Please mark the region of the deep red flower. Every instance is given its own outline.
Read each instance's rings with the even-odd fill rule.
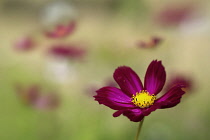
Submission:
[[[138,47],[143,48],[155,48],[156,47],[161,43],[162,39],[159,37],[155,36],[151,38],[150,41],[146,42],[147,41],[139,41],[137,44]]]
[[[48,31],[44,34],[49,38],[61,38],[66,37],[74,32],[76,26],[76,22],[72,21],[74,22],[71,22],[67,25],[57,25],[57,27],[52,31]]]
[[[117,117],[122,114],[127,117],[132,121],[137,122],[141,121],[144,117],[149,115],[153,111],[157,109],[161,109],[173,107],[177,105],[180,101],[182,96],[185,92],[181,89],[185,85],[180,85],[174,86],[167,91],[162,97],[158,98],[156,96],[162,89],[165,83],[166,77],[166,73],[164,68],[160,61],[155,60],[150,63],[147,69],[144,81],[144,87],[141,81],[137,74],[129,67],[125,66],[118,67],[115,71],[113,76],[115,80],[118,84],[120,88],[106,86],[96,91],[98,95],[94,96],[95,100],[99,102],[99,104],[104,104],[112,109],[117,110],[112,116]]]
[[[86,50],[80,47],[72,45],[66,45],[62,44],[60,45],[56,45],[52,46],[49,50],[49,54],[56,57],[60,57],[70,59],[83,59],[85,54],[86,54]]]

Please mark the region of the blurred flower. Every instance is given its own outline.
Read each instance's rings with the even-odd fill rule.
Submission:
[[[25,103],[37,109],[44,110],[48,110],[55,109],[59,104],[59,100],[57,95],[53,93],[44,93],[41,91],[41,87],[37,85],[32,85],[28,87],[25,88],[19,85],[17,85],[16,88],[16,92],[18,93],[18,97]]]
[[[49,38],[61,38],[66,37],[71,34],[72,34],[75,29],[76,25],[77,24],[73,21],[71,22],[67,25],[61,25],[61,24],[56,26],[56,27],[53,31],[49,31],[45,32],[45,35]]]
[[[35,85],[31,85],[30,87],[24,88],[22,86],[18,85],[16,87],[16,91],[18,95],[24,103],[29,104],[33,103],[38,99],[40,91],[40,87],[39,87]]]
[[[54,109],[58,107],[59,103],[57,95],[56,95],[52,93],[50,94],[45,95],[45,94],[39,97],[38,100],[37,99],[34,105],[37,109],[48,110]]]
[[[153,111],[157,109],[161,109],[173,107],[177,105],[180,101],[182,96],[185,92],[182,89],[185,85],[178,85],[171,87],[169,91],[168,91],[161,97],[157,99],[156,95],[161,91],[165,83],[166,78],[166,74],[165,69],[161,63],[161,61],[154,60],[149,65],[145,76],[144,83],[144,88],[141,81],[137,74],[129,67],[125,66],[118,67],[115,71],[113,76],[115,80],[118,84],[120,88],[106,86],[96,91],[98,95],[94,96],[95,100],[99,102],[99,104],[104,104],[112,109],[117,110],[112,116],[117,117],[122,114],[127,117],[132,121],[137,122],[141,121],[144,117],[149,115]]]
[[[41,13],[41,21],[44,25],[49,26],[49,25],[53,25],[57,24],[61,22],[67,22],[65,21],[75,20],[76,16],[76,10],[73,5],[69,2],[63,1],[54,1],[50,3],[45,7]]]
[[[85,54],[86,54],[86,50],[80,47],[79,49],[79,47],[74,45],[70,45],[60,44],[61,45],[56,45],[52,46],[49,50],[49,53],[52,57],[53,56],[61,58],[72,59],[77,60],[75,59],[79,60],[83,59]]]
[[[148,42],[143,41],[139,41],[137,44],[138,47],[143,48],[155,48],[156,47],[161,43],[162,39],[159,37],[154,37],[156,36],[152,37],[150,41]]]
[[[191,91],[193,88],[193,82],[191,78],[190,80],[190,78],[183,75],[176,75],[171,78],[166,86],[166,90],[169,90],[169,88],[177,85],[186,86],[182,88],[182,90],[187,91]]]
[[[156,14],[155,20],[159,23],[159,24],[165,26],[163,27],[168,26],[174,26],[178,25],[183,22],[187,20],[191,19],[194,14],[195,9],[194,6],[195,5],[189,4],[185,5],[168,5],[161,9],[163,10]]]
[[[24,37],[18,39],[15,43],[14,48],[19,51],[26,51],[31,50],[34,46],[34,42],[32,38],[28,36],[24,36]]]

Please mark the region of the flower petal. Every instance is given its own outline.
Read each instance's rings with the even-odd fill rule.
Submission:
[[[182,96],[185,92],[182,90],[183,86],[178,85],[173,87],[161,97],[156,101],[156,103],[161,105],[160,106],[161,109],[173,107],[177,105],[180,101]]]
[[[155,110],[160,108],[160,104],[158,103],[153,103],[155,104],[147,108],[142,108],[136,107],[127,109],[121,110],[116,111],[113,115],[113,117],[117,117],[121,115],[122,114],[130,119],[130,121],[137,122],[141,121],[142,120],[144,116],[148,116],[151,112],[155,111]]]
[[[67,25],[61,25],[63,24],[57,25],[57,26],[53,31],[49,31],[45,32],[46,37],[54,39],[52,38],[61,38],[66,37],[71,34],[72,34],[75,29],[76,25],[76,22],[73,21],[71,22]]]
[[[137,122],[141,121],[144,117],[145,116],[140,108],[136,108],[134,109],[128,109],[124,111],[123,110],[123,115],[129,118],[131,120],[129,121]]]
[[[136,94],[136,92],[140,92],[143,88],[141,81],[137,74],[129,67],[125,66],[120,66],[122,67],[118,67],[115,71],[113,76],[115,80],[118,84],[123,92],[124,92],[130,97],[134,94]]]
[[[128,117],[131,121],[138,122],[142,120],[144,116],[147,116],[152,112],[159,108],[160,108],[158,104],[155,104],[153,105],[148,108],[138,108],[123,110],[124,111],[120,114],[124,114],[123,115]],[[117,113],[116,111],[115,113]]]
[[[165,83],[166,77],[166,73],[164,68],[162,64],[161,65],[161,61],[153,60],[155,61],[152,61],[148,67],[145,77],[144,86],[145,90],[146,90],[151,94],[155,94],[155,95],[159,93],[162,89]]]
[[[130,108],[132,108],[136,106],[131,102],[131,98],[129,97],[125,94],[119,89],[114,87],[104,87],[96,91],[97,93],[96,97],[95,95],[95,100],[99,102],[99,104],[103,104],[111,108],[116,110],[120,110]]]
[[[123,110],[120,110],[116,111],[114,114],[113,112],[113,117],[117,117],[121,115],[123,112]]]

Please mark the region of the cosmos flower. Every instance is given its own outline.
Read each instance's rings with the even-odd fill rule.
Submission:
[[[70,59],[83,59],[84,56],[86,52],[85,49],[82,48],[74,45],[68,45],[62,44],[60,45],[56,45],[52,46],[49,50],[49,54],[56,57],[60,57]]]
[[[75,29],[76,25],[76,22],[73,21],[71,22],[67,25],[57,25],[57,26],[53,31],[49,31],[45,32],[45,35],[49,38],[62,38],[66,37],[71,34],[72,34]]]
[[[161,109],[170,108],[176,106],[180,101],[182,96],[185,92],[181,89],[185,85],[177,85],[170,88],[164,95],[157,99],[157,94],[161,91],[165,83],[166,77],[166,73],[161,61],[154,60],[150,64],[147,69],[144,81],[144,87],[141,81],[137,74],[129,67],[125,66],[118,67],[115,71],[113,75],[114,79],[118,84],[120,88],[106,86],[96,91],[98,95],[94,96],[95,100],[99,102],[99,104],[104,104],[112,109],[117,110],[112,116],[117,117],[122,114],[127,117],[132,121],[137,122],[141,121],[144,117],[149,115],[153,111],[157,109]]]
[[[32,85],[27,87],[23,87],[17,84],[16,89],[17,94],[21,101],[27,105],[31,106],[39,110],[48,110],[55,109],[59,104],[59,100],[57,95],[53,93],[45,93],[42,91],[40,86],[36,85]]]
[[[20,38],[15,42],[14,49],[18,50],[19,51],[24,51],[31,50],[34,46],[34,42],[32,38],[28,36],[23,36],[25,37]]]
[[[138,47],[143,48],[155,48],[156,47],[161,43],[162,39],[159,37],[155,36],[151,38],[150,41],[146,42],[147,41],[139,41],[137,44]]]

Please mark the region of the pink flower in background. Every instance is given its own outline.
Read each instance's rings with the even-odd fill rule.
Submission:
[[[47,110],[51,110],[57,108],[59,104],[59,101],[57,95],[56,95],[53,93],[48,94],[50,93],[46,94],[45,94],[39,97],[38,100],[37,99],[34,105],[34,107],[38,108],[36,109]]]
[[[30,87],[24,88],[22,86],[18,85],[16,87],[16,91],[18,96],[24,103],[29,104],[33,103],[38,99],[40,92],[40,87],[39,87],[36,85],[31,85]]]
[[[31,50],[34,46],[35,44],[32,38],[28,36],[24,36],[26,37],[19,38],[15,43],[14,48],[19,51],[26,51]]]
[[[141,41],[137,42],[137,46],[141,48],[154,48],[158,46],[162,41],[162,38],[155,36],[154,37],[150,37],[152,38],[147,42],[145,41]]]
[[[27,87],[23,87],[17,84],[16,89],[17,94],[21,101],[22,101],[26,104],[31,106],[37,109],[44,110],[49,110],[57,108],[59,104],[59,100],[58,96],[54,93],[50,93],[50,92],[45,93],[42,91],[40,86],[36,85],[32,85]]]
[[[45,35],[49,38],[62,38],[67,37],[67,36],[72,34],[75,29],[76,25],[76,22],[73,21],[68,24],[66,25],[57,25],[57,26],[53,31],[49,31],[45,32]]]
[[[70,59],[79,59],[79,60],[83,59],[86,53],[86,50],[83,48],[73,45],[66,45],[62,44],[60,45],[56,45],[52,46],[49,50],[49,54],[52,56],[63,58]]]
[[[176,5],[168,5],[164,8],[161,9],[163,10],[159,12],[155,17],[156,22],[163,26],[174,26],[178,25],[183,22],[192,18],[192,16],[194,16],[195,9],[194,5],[190,4],[184,5],[178,5],[174,4]]]

